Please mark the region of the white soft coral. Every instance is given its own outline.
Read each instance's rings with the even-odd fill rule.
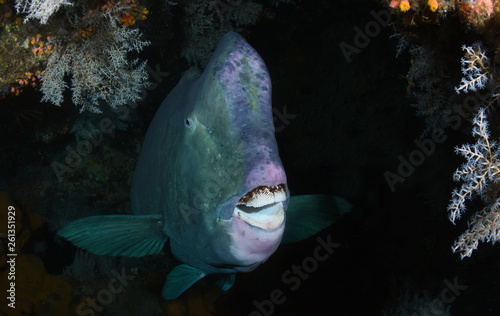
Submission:
[[[27,13],[25,20],[25,22],[30,19],[39,19],[41,24],[45,24],[50,16],[57,11],[63,5],[72,5],[72,3],[65,0],[16,0],[16,6],[17,13]]]
[[[468,161],[460,167],[454,174],[454,181],[463,181],[462,187],[458,190],[453,190],[451,202],[448,207],[449,214],[449,218],[453,223],[460,218],[466,208],[465,201],[479,195],[482,199],[486,206],[469,220],[469,227],[467,231],[461,235],[452,248],[454,252],[460,252],[462,258],[471,255],[473,250],[477,249],[478,241],[495,243],[500,237],[500,192],[499,188],[500,176],[500,149],[498,145],[495,141],[491,141],[488,129],[488,122],[484,109],[480,109],[474,120],[474,127],[472,133],[476,138],[476,144],[466,144],[456,148],[456,152],[465,157]]]
[[[475,43],[471,46],[462,45],[462,50],[465,51],[465,56],[461,60],[462,69],[461,70],[464,76],[461,81],[459,87],[455,87],[455,90],[458,94],[462,91],[466,93],[470,90],[473,91],[484,88],[489,78],[489,74],[488,70],[489,64],[489,60],[485,53],[481,43]]]

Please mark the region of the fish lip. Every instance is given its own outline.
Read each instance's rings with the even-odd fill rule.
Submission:
[[[288,197],[287,196],[286,185],[283,183],[273,186],[258,186],[249,191],[238,200],[233,212],[233,217],[240,219],[250,226],[260,228],[266,230],[274,230],[279,228],[284,224],[285,218],[285,203]]]

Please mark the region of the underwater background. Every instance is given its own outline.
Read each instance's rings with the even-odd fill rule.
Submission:
[[[499,215],[496,141],[498,137],[498,68],[500,3],[493,1],[344,0],[260,1],[235,0],[197,1],[72,1],[4,1],[0,1],[1,24],[0,77],[0,248],[0,315],[290,315],[500,315],[500,248],[495,244],[500,228]],[[240,32],[262,57],[272,78],[276,136],[291,195],[322,193],[343,197],[354,206],[351,212],[316,236],[295,244],[280,246],[267,262],[251,273],[237,274],[234,286],[224,293],[205,277],[174,301],[164,301],[160,295],[165,276],[178,262],[166,248],[163,254],[144,258],[99,257],[75,247],[54,233],[64,225],[80,217],[107,214],[130,214],[130,185],[144,136],[159,105],[190,66],[204,67],[221,36],[231,30]],[[453,181],[456,168],[480,170],[483,160],[487,166],[487,181],[466,199],[466,209],[454,225],[449,218],[463,182],[471,192],[478,179],[468,177]],[[324,261],[313,254],[327,240],[337,244]],[[11,293],[12,253],[15,253],[15,308],[9,307]],[[461,157],[455,150],[480,138],[490,143],[480,143]],[[36,4],[61,3],[54,12],[42,6],[45,15],[36,15]],[[485,108],[490,133],[481,133],[480,108]],[[465,247],[453,249],[462,234]],[[117,75],[109,77],[103,69],[114,69]],[[15,221],[15,234],[8,232],[11,221]],[[489,156],[476,158],[482,147]],[[121,291],[111,291],[118,281]],[[13,234],[16,247],[9,246]],[[471,250],[479,238],[478,250]],[[480,132],[471,134],[475,125]]]

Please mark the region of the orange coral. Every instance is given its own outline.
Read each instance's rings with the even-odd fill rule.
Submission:
[[[410,7],[410,5],[408,1],[409,0],[402,0],[400,3],[399,7],[402,12],[405,12],[409,11]]]
[[[462,3],[460,7],[460,11],[461,15],[465,17],[469,23],[470,22],[476,25],[480,25],[484,23],[484,21],[490,18],[494,12],[494,5],[492,0],[477,0],[475,1],[467,1]]]
[[[438,1],[436,0],[428,0],[428,6],[429,6],[431,11],[434,12],[436,11],[439,5],[438,6]]]
[[[135,24],[135,19],[133,15],[128,12],[127,14],[120,16],[120,21],[119,19],[120,24],[124,24],[122,25],[129,26]]]

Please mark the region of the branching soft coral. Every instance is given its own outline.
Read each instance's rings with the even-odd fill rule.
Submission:
[[[473,250],[477,249],[479,241],[496,243],[500,238],[500,192],[499,188],[500,182],[500,147],[497,142],[490,140],[487,118],[484,109],[480,109],[473,122],[474,126],[472,134],[477,140],[475,144],[466,144],[456,148],[456,152],[466,158],[467,162],[460,167],[454,174],[454,181],[463,181],[462,188],[452,191],[452,199],[448,207],[449,218],[453,223],[460,218],[466,208],[465,201],[479,195],[486,206],[469,220],[467,231],[461,235],[452,248],[454,252],[459,252],[463,258],[472,254]]]
[[[456,92],[459,93],[462,91],[466,93],[470,90],[473,91],[484,88],[489,78],[489,60],[485,53],[484,49],[480,43],[474,43],[473,46],[469,46],[463,45],[461,50],[465,51],[465,56],[461,60],[462,67],[461,69],[464,76],[461,81],[460,86],[455,88]]]
[[[56,37],[57,47],[49,59],[45,70],[40,76],[42,81],[41,90],[44,95],[41,101],[47,101],[59,106],[63,101],[64,92],[67,88],[66,79],[67,74],[72,74],[71,86],[73,103],[80,107],[80,112],[89,111],[95,113],[101,113],[102,102],[114,109],[124,105],[128,102],[135,102],[140,99],[142,90],[148,83],[148,73],[146,69],[146,62],[141,62],[137,59],[130,60],[127,58],[129,51],[138,53],[151,42],[142,39],[143,36],[139,29],[126,27],[119,24],[120,15],[129,10],[129,4],[117,4],[108,10],[96,10],[87,12],[84,18],[75,19],[72,30],[92,30],[91,34],[81,33],[81,38],[76,40],[63,29]]]
[[[16,4],[15,6],[18,13],[27,13],[25,20],[25,22],[31,19],[39,19],[41,24],[45,24],[51,15],[57,11],[61,6],[66,5],[72,5],[72,3],[65,0],[16,0]]]

